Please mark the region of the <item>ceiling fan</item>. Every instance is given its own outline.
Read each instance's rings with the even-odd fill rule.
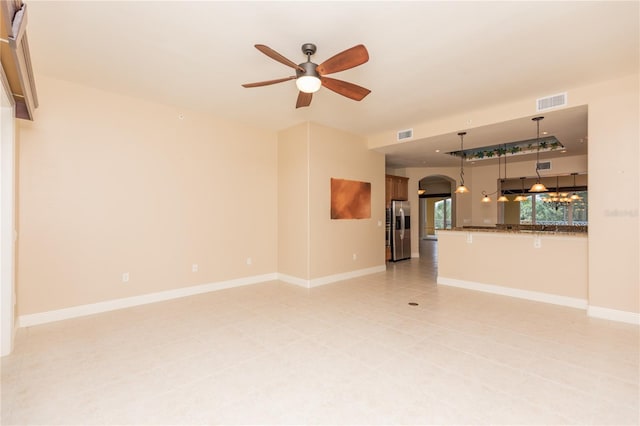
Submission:
[[[364,45],[360,44],[337,54],[318,65],[312,62],[310,58],[316,51],[316,46],[311,43],[302,44],[302,51],[307,57],[307,61],[299,64],[294,63],[266,45],[256,44],[255,47],[264,54],[273,59],[296,70],[296,75],[278,79],[246,84],[241,85],[248,88],[270,85],[295,79],[299,92],[295,108],[306,107],[310,105],[313,93],[319,90],[323,86],[339,94],[354,100],[359,101],[368,95],[371,91],[355,84],[332,78],[326,77],[326,75],[350,69],[360,65],[368,61],[369,55]]]

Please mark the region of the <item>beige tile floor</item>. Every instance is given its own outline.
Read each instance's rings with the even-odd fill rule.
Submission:
[[[336,283],[309,290],[276,281],[18,330],[15,353],[2,359],[2,425],[77,424],[593,424],[612,425],[639,424],[639,327],[589,318],[584,311],[436,285],[433,249],[434,242],[424,242],[424,257],[389,265],[387,272]]]

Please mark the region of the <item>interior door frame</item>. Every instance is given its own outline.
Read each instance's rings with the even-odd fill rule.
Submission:
[[[4,70],[0,66],[0,96],[1,100],[0,117],[0,252],[0,357],[12,353],[15,331],[15,257],[16,229],[15,225],[16,185],[16,157],[15,104]]]

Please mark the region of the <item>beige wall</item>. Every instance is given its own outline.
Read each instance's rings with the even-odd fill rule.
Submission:
[[[278,272],[284,274],[308,280],[309,274],[309,133],[309,123],[304,123],[297,126],[279,132],[278,137],[278,266]]]
[[[639,214],[640,186],[640,98],[640,75],[634,75],[627,78],[598,84],[590,87],[589,95],[589,180],[589,286],[590,304],[593,306],[640,313],[640,237]]]
[[[568,91],[569,107],[588,105],[589,150],[588,158],[589,216],[588,284],[590,306],[632,313],[640,313],[640,268],[637,260],[640,256],[639,201],[640,197],[639,110],[639,86],[640,77],[638,73],[581,87],[563,87],[553,92]],[[414,138],[419,139],[454,132],[467,127],[469,122],[478,127],[536,114],[535,103],[536,95],[505,104],[491,105],[479,110],[469,111],[414,125]],[[484,222],[484,217],[493,218],[494,214],[488,210],[474,216],[470,196],[465,203],[458,203],[457,217],[466,226],[466,220]],[[368,140],[370,148],[396,144],[394,130],[371,136]],[[406,174],[414,179],[432,174],[434,169],[406,169]],[[482,190],[465,168],[465,176],[470,183],[472,195]],[[549,95],[541,92],[540,96]]]
[[[365,138],[317,124],[311,122],[310,129],[310,233],[310,279],[312,279],[385,265],[384,244],[385,202],[384,155],[374,151],[368,150]],[[330,179],[332,178],[371,182],[371,219],[330,220]]]
[[[192,285],[276,272],[278,268],[280,209],[290,203],[278,188],[284,175],[300,175],[300,169],[286,170],[287,155],[300,156],[294,152],[278,154],[276,134],[212,119],[206,115],[100,91],[40,76],[38,80],[40,103],[36,122],[20,122],[18,217],[19,234],[17,280],[18,314],[22,315]],[[640,293],[638,204],[639,194],[639,74],[577,88],[568,88],[570,106],[589,106],[589,161],[590,223],[588,265],[590,306],[640,313]],[[308,246],[306,279],[379,265],[383,260],[383,227],[377,227],[377,209],[383,222],[384,163],[377,153],[361,164],[359,156],[367,154],[360,137],[306,123],[309,134],[309,201]],[[373,190],[372,219],[349,225],[328,220],[328,197],[314,196],[327,191],[330,176],[371,181]],[[535,114],[533,97],[462,113],[413,126],[416,139],[460,130],[470,120],[481,126]],[[421,168],[392,172],[410,177],[410,201],[417,207],[417,181],[435,173],[458,179],[458,168],[443,169]],[[456,196],[454,202],[457,227],[485,218],[474,214],[472,197]],[[395,143],[395,131],[369,137],[368,148]],[[283,258],[283,272],[300,273],[286,265],[296,265],[295,259]],[[481,191],[474,182],[472,170],[464,172],[472,191]],[[412,251],[418,254],[418,229],[414,226]],[[130,272],[130,283],[122,284],[121,273]],[[190,272],[192,263],[199,263],[199,273]],[[335,141],[346,141],[350,146],[344,149]],[[311,153],[319,159],[316,170]],[[289,201],[294,204],[301,201],[295,196]],[[334,250],[342,240],[344,249]]]
[[[279,236],[279,273],[307,281],[384,265],[384,189],[384,155],[368,150],[365,139],[345,132],[309,122],[291,128],[279,133],[279,204],[280,217]],[[331,220],[330,215],[330,178],[335,178],[371,182],[371,218],[354,220]]]
[[[588,239],[583,235],[540,235],[540,248],[534,248],[534,240],[537,234],[490,232],[438,231],[438,279],[454,279],[472,283],[483,284],[573,298],[586,301],[588,297],[587,280],[587,265],[585,261],[587,255]]]
[[[178,109],[39,76],[37,80],[40,105],[35,122],[20,121],[19,173],[18,314],[22,315],[194,285],[277,272],[277,137],[275,133],[253,129],[215,120],[205,114]],[[122,283],[123,272],[130,272],[130,282]],[[198,264],[199,272],[191,272],[191,264]]]

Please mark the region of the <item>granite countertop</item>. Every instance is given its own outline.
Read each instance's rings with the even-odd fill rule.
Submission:
[[[492,227],[474,226],[468,226],[453,228],[452,231],[462,231],[512,233],[545,233],[552,234],[575,235],[582,235],[586,236],[588,233],[588,226],[549,225],[532,225],[498,224]]]

